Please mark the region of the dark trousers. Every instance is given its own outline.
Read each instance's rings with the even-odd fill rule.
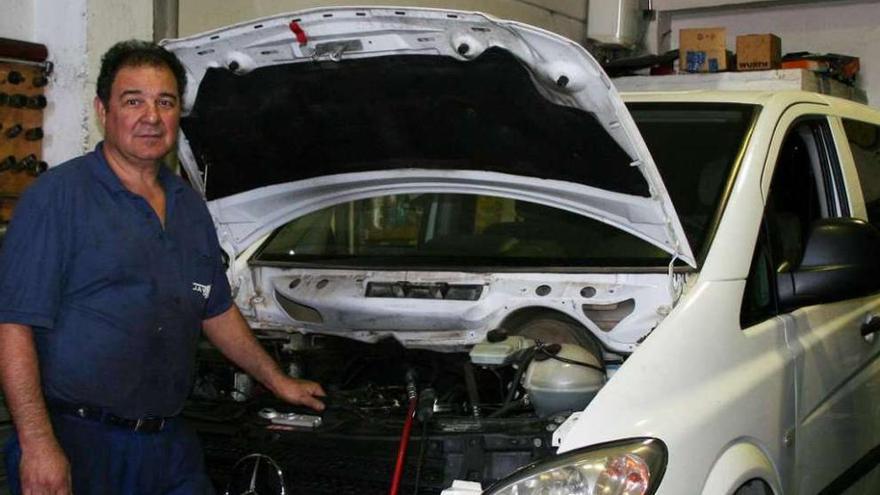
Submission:
[[[162,431],[154,433],[140,433],[69,415],[53,415],[52,421],[56,436],[70,463],[74,495],[213,495],[214,491],[205,471],[203,457],[199,441],[193,430],[180,419],[170,419]],[[17,436],[13,435],[5,447],[7,472],[10,491],[13,495],[21,494],[19,474],[21,452]]]

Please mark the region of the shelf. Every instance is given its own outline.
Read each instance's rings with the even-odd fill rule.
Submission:
[[[694,74],[684,74],[664,76],[634,76],[620,77],[612,80],[619,92],[680,91],[709,90],[719,90],[740,91],[744,90],[765,91],[804,90],[838,97],[867,104],[867,94],[862,90],[804,69],[780,69],[764,71],[708,73]]]

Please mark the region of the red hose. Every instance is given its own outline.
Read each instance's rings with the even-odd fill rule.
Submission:
[[[405,457],[410,437],[417,402],[417,398],[410,398],[408,410],[399,445],[397,459],[389,495],[397,495],[403,471]]]

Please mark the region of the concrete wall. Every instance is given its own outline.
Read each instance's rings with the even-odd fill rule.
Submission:
[[[85,86],[84,97],[87,101],[90,114],[87,143],[87,148],[91,148],[102,138],[92,109],[101,57],[108,48],[118,41],[132,38],[152,40],[153,26],[153,7],[151,1],[87,0],[87,12],[86,65],[87,75]]]
[[[87,96],[88,67],[86,57],[87,17],[86,12],[87,0],[71,0],[63,2],[53,2],[49,0],[36,0],[35,25],[32,41],[47,45],[50,59],[55,66],[46,94],[49,103],[44,114],[44,125],[43,158],[52,166],[84,152],[89,140],[89,102]]]
[[[33,33],[34,2],[27,0],[3,0],[4,4],[2,8],[3,14],[0,18],[0,37],[15,39],[30,39]]]
[[[182,37],[230,24],[275,14],[323,6],[356,5],[401,5],[482,11],[499,17],[517,20],[548,29],[579,42],[584,41],[588,0],[395,0],[391,1],[311,0],[227,0],[220,2],[213,0],[181,0],[180,6],[179,32]]]
[[[45,93],[49,102],[44,114],[43,158],[51,165],[56,165],[93,147],[101,138],[92,110],[92,102],[101,54],[116,41],[129,38],[152,39],[152,2],[122,2],[118,0],[3,0],[4,15],[0,16],[0,36],[40,43],[47,46],[54,70]]]
[[[880,50],[880,0],[829,0],[796,3],[783,2],[779,5],[739,6],[709,9],[674,11],[666,13],[668,26],[660,30],[659,37],[663,41],[663,32],[669,29],[669,47],[674,48],[678,47],[678,32],[681,28],[722,26],[727,28],[727,45],[729,50],[735,51],[735,36],[742,34],[773,32],[782,38],[782,52],[806,51],[822,53],[837,53],[858,56],[861,60],[861,72],[856,84],[867,92],[869,104],[880,107],[880,59],[876,55]],[[656,39],[648,45],[649,50],[658,50],[658,43]],[[694,3],[706,3],[714,0],[688,0]],[[663,2],[656,0],[658,5]]]

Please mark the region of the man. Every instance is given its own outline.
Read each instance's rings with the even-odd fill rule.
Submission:
[[[17,433],[6,448],[11,487],[26,494],[163,493],[211,493],[197,439],[177,416],[192,383],[194,356],[200,328],[216,347],[280,398],[321,410],[323,391],[319,384],[286,376],[260,346],[231,299],[216,234],[203,200],[179,178],[160,166],[160,159],[174,147],[186,74],[176,56],[153,44],[131,40],[114,45],[103,57],[94,106],[106,138],[93,152],[54,168],[42,176],[19,201],[0,256],[0,378]]]

